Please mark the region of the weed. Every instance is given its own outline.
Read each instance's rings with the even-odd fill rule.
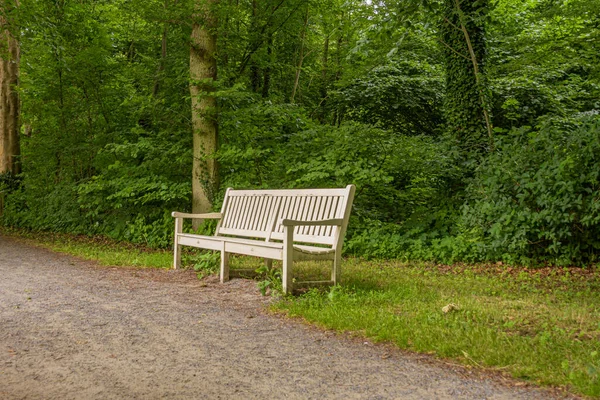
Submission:
[[[214,274],[219,270],[220,264],[220,253],[212,251],[205,251],[207,252],[202,252],[194,257],[195,261],[193,265],[193,269],[197,272],[197,277],[201,279],[206,276]]]
[[[257,273],[264,277],[264,279],[258,282],[258,287],[262,295],[265,296],[269,293],[273,295],[282,293],[281,269],[269,268],[266,264],[256,269]]]

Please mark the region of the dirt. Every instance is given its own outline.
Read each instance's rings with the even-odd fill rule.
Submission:
[[[222,285],[212,278],[199,281],[192,272],[105,267],[28,245],[14,239],[0,236],[0,399],[147,399],[170,398],[242,399],[263,398],[317,399],[433,399],[559,399],[560,393],[532,387],[484,373],[471,373],[467,369],[432,359],[311,327],[294,320],[271,315],[264,310],[269,299],[260,295],[254,281],[236,279]]]

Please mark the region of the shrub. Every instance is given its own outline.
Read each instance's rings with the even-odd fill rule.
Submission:
[[[600,249],[600,116],[594,115],[577,119],[547,120],[537,131],[527,127],[513,130],[507,135],[499,137],[497,151],[489,156],[479,168],[477,175],[468,192],[469,196],[462,217],[466,232],[470,232],[481,240],[485,248],[486,257],[492,259],[502,259],[510,262],[529,263],[535,260],[561,265],[574,264],[585,264],[597,261]]]

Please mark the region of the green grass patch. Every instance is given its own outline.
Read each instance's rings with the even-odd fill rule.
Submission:
[[[274,309],[330,329],[358,334],[376,341],[392,342],[401,348],[456,360],[466,365],[481,366],[499,370],[542,385],[564,386],[573,392],[600,397],[600,270],[593,269],[559,268],[528,269],[497,266],[463,266],[443,267],[430,264],[375,261],[348,259],[343,262],[342,285],[325,292],[313,290],[299,297],[288,297],[273,305]],[[324,272],[311,263],[300,264],[298,273],[304,279],[312,277],[320,279]],[[452,303],[459,308],[446,313],[441,309]]]
[[[169,250],[158,250],[116,241],[103,237],[94,237],[46,232],[35,232],[4,228],[0,228],[2,234],[23,240],[32,245],[44,247],[53,251],[73,255],[88,260],[92,260],[106,266],[126,266],[156,268],[171,268],[173,261],[173,253]]]

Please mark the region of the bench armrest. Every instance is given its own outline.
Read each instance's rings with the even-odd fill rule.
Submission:
[[[286,219],[281,220],[281,225],[286,226],[341,226],[343,222],[343,219],[332,219],[312,221],[305,221]]]
[[[219,219],[223,216],[222,215],[221,213],[211,213],[195,214],[176,212],[172,212],[172,217],[177,218],[181,218],[202,219]]]

